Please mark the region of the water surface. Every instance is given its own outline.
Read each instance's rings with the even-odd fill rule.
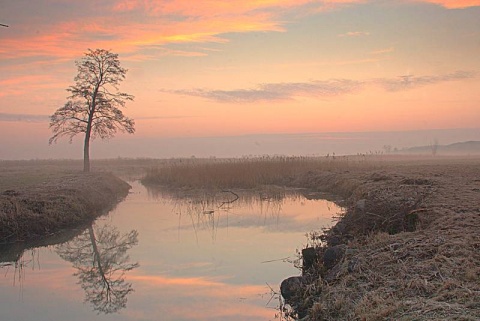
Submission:
[[[48,242],[22,252],[18,249],[3,249],[0,253],[0,320],[247,320],[274,320],[279,299],[272,292],[278,292],[279,283],[286,277],[300,274],[294,264],[296,251],[307,243],[306,233],[330,225],[333,217],[340,213],[341,209],[331,202],[324,200],[308,199],[301,195],[288,192],[260,192],[247,196],[225,192],[194,199],[185,198],[181,200],[147,190],[135,181],[131,193],[116,209],[87,226]]]

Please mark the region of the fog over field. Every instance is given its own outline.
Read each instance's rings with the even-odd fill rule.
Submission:
[[[472,141],[480,141],[480,129],[452,129],[450,130],[434,130],[395,132],[307,133],[289,134],[267,134],[212,137],[147,138],[122,135],[106,141],[94,140],[92,147],[92,158],[143,158],[208,157],[233,157],[275,155],[300,156],[355,155],[359,153],[364,154],[393,153],[396,148],[398,153],[406,153],[408,148],[426,146],[427,150],[415,151],[418,153],[431,154],[428,147],[436,143],[440,145],[447,145],[459,142]],[[57,158],[78,159],[82,158],[82,141],[79,136],[71,145],[65,142],[49,145],[47,140],[40,137],[28,137],[20,145],[6,136],[0,136],[0,159],[8,160],[21,159],[44,159]],[[479,152],[464,150],[463,155],[474,154]]]

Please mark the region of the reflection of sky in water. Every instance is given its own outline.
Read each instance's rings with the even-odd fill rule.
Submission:
[[[288,260],[295,260],[295,250],[302,247],[307,241],[305,233],[331,224],[331,217],[339,213],[340,209],[330,202],[319,200],[308,200],[300,196],[288,197],[274,201],[263,198],[241,199],[229,207],[211,203],[206,206],[197,203],[179,202],[172,199],[152,197],[140,184],[135,183],[132,192],[110,215],[97,220],[96,226],[113,225],[122,233],[127,233],[133,229],[138,231],[138,244],[127,251],[131,260],[141,266],[125,273],[126,281],[132,283],[134,291],[128,294],[127,308],[113,314],[95,314],[88,303],[82,303],[85,296],[71,263],[60,259],[54,247],[36,249],[34,257],[27,250],[22,259],[26,264],[20,272],[13,266],[3,267],[0,271],[4,276],[0,278],[0,320],[9,320],[270,320],[274,319],[276,300],[265,306],[271,297],[267,283],[275,289],[284,278],[300,273]]]

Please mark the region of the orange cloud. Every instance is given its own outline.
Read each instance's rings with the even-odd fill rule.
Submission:
[[[12,86],[16,86],[23,85],[26,83],[33,83],[31,82],[40,83],[47,83],[51,81],[51,77],[47,75],[25,75],[23,76],[22,76],[0,80],[0,87]]]
[[[155,285],[165,287],[187,287],[193,291],[197,289],[201,290],[205,295],[218,296],[222,296],[226,293],[233,293],[238,296],[254,296],[267,291],[266,286],[264,285],[239,285],[229,284],[221,281],[221,279],[216,278],[194,277],[186,277],[182,278],[178,277],[170,277],[159,275],[132,275],[127,279],[134,281],[144,282],[150,285]]]
[[[144,294],[151,290],[158,294],[158,288],[162,288],[162,293],[165,293],[169,297],[159,301],[166,302],[167,300],[178,301],[182,301],[186,299],[190,302],[190,309],[182,309],[178,310],[166,303],[162,306],[162,310],[169,310],[170,316],[177,316],[182,319],[208,320],[226,318],[229,316],[234,316],[245,319],[266,319],[272,317],[274,312],[266,307],[255,303],[260,295],[266,294],[265,301],[267,304],[269,290],[266,285],[253,285],[231,284],[224,282],[219,278],[195,277],[171,277],[159,275],[136,275],[132,273],[128,278],[129,281],[133,281],[140,290]],[[214,305],[207,304],[215,301]],[[203,300],[196,300],[199,296]]]
[[[223,35],[230,33],[261,32],[285,32],[282,16],[287,10],[295,7],[300,8],[307,5],[303,11],[307,14],[317,13],[316,7],[321,9],[337,5],[362,2],[366,0],[331,0],[327,1],[311,0],[262,0],[228,1],[207,0],[194,2],[185,0],[159,1],[149,0],[124,0],[96,11],[97,3],[91,0],[84,1],[85,12],[92,11],[95,15],[83,16],[79,13],[69,12],[57,22],[41,16],[37,17],[38,30],[27,28],[18,30],[16,34],[2,34],[2,48],[0,48],[0,57],[8,59],[27,57],[49,56],[59,58],[76,58],[87,48],[108,48],[120,53],[127,53],[141,55],[143,49],[154,46],[156,50],[169,44],[188,43],[224,43],[228,41]],[[206,55],[205,52],[174,50],[164,50],[163,55],[194,56]]]
[[[11,59],[23,57],[50,56],[60,58],[69,58],[76,57],[87,48],[109,48],[118,52],[137,53],[147,46],[162,46],[174,43],[224,43],[228,41],[219,35],[230,33],[264,31],[284,31],[281,26],[270,14],[256,13],[249,15],[238,15],[231,17],[218,17],[210,19],[189,20],[165,23],[152,22],[148,23],[137,22],[123,23],[117,18],[94,19],[86,20],[76,20],[66,23],[59,23],[38,34],[16,35],[2,39],[2,46],[4,50],[0,49],[0,57]],[[166,54],[185,56],[194,56],[205,55],[205,53],[180,51],[176,50],[165,50]]]
[[[127,11],[142,10],[152,15],[178,14],[183,16],[202,17],[215,17],[227,15],[231,16],[236,15],[240,15],[257,10],[269,9],[276,8],[285,9],[293,7],[297,7],[309,4],[317,4],[321,7],[329,5],[365,2],[365,0],[329,0],[325,1],[313,0],[259,0],[229,1],[207,0],[193,2],[186,0],[175,0],[166,2],[162,2],[153,0],[125,0],[117,3],[114,7],[114,11]]]
[[[29,89],[33,88],[40,89],[55,88],[60,84],[51,77],[52,76],[46,75],[23,75],[21,76],[13,77],[2,80],[0,80],[0,88],[2,89],[0,93],[0,97],[19,95],[25,94],[25,92],[29,92]]]
[[[145,282],[152,285],[154,284],[160,286],[178,286],[201,287],[216,287],[221,286],[224,284],[216,280],[198,277],[184,278],[177,278],[161,276],[149,275],[131,275],[128,280]]]
[[[449,9],[456,9],[472,7],[476,6],[480,6],[480,0],[419,0],[422,1],[437,4]]]

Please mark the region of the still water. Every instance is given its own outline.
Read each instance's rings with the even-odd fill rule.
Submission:
[[[330,201],[307,198],[299,194],[287,192],[260,192],[247,196],[226,192],[191,199],[187,198],[179,199],[166,194],[150,192],[138,182],[133,182],[131,193],[109,214],[98,219],[91,225],[33,248],[1,249],[0,254],[0,320],[172,320],[274,320],[277,312],[279,284],[284,278],[301,273],[292,262],[296,260],[295,252],[307,243],[306,233],[332,224],[333,218],[342,210]]]

